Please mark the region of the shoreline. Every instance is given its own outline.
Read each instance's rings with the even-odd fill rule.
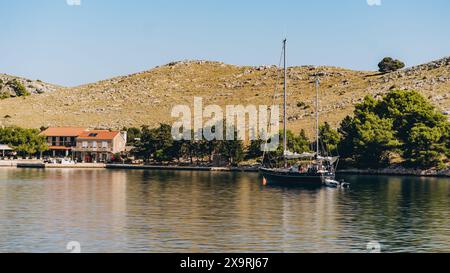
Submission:
[[[198,171],[221,172],[259,172],[259,167],[211,167],[189,166],[171,166],[149,165],[140,165],[118,164],[106,164],[106,169],[119,169],[142,170],[163,170],[186,171]]]
[[[248,172],[255,173],[259,172],[259,166],[239,167],[212,167],[190,166],[182,166],[142,165],[120,164],[86,163],[80,163],[72,165],[46,164],[39,161],[0,161],[0,168],[2,167],[46,169],[100,169],[123,170],[159,170],[182,171],[224,172]],[[396,166],[383,169],[348,169],[338,170],[336,174],[361,175],[375,175],[398,176],[427,177],[437,177],[450,178],[450,168],[440,171],[433,169],[426,170],[412,169],[408,169]]]
[[[71,165],[53,164],[44,163],[40,161],[0,161],[0,167],[26,168],[43,169],[111,169],[134,170],[162,170],[185,171],[194,171],[217,172],[259,172],[259,167],[212,167],[190,166],[180,166],[170,165],[166,166],[160,165],[143,165],[121,164],[90,163],[79,163]]]
[[[410,169],[395,167],[389,167],[391,168],[379,169],[346,169],[337,171],[337,174],[361,175],[383,176],[400,176],[421,177],[431,177],[450,178],[450,168],[440,171],[431,169],[427,170],[414,169]]]

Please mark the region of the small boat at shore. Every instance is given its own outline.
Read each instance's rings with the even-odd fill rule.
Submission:
[[[338,181],[331,179],[325,179],[324,185],[327,187],[332,188],[350,188],[350,183],[348,183],[344,181]]]
[[[325,185],[326,186],[332,188],[336,188],[340,187],[340,183],[338,181],[331,179],[326,179],[324,183]]]

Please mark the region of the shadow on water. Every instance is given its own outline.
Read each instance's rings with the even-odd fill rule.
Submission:
[[[299,192],[305,192],[316,193],[325,188],[321,185],[295,185],[283,183],[269,183],[271,184],[264,185],[260,184],[266,189],[275,189],[284,191]]]

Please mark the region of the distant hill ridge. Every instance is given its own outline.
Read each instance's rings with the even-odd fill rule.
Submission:
[[[204,97],[204,104],[217,104],[222,106],[233,104],[271,105],[274,88],[278,73],[276,66],[238,66],[209,61],[179,61],[135,74],[123,76],[70,88],[65,88],[37,81],[19,80],[30,87],[33,95],[25,98],[11,98],[0,101],[0,125],[15,125],[38,128],[42,126],[71,126],[97,128],[117,128],[146,125],[155,126],[161,122],[174,122],[170,117],[171,109],[177,104],[192,105],[194,96]],[[313,127],[313,118],[314,96],[313,83],[316,76],[321,76],[321,122],[327,121],[336,127],[345,116],[351,114],[355,104],[361,101],[367,95],[381,96],[392,89],[413,89],[419,91],[432,102],[442,112],[450,111],[450,56],[429,63],[386,74],[370,71],[355,71],[337,67],[319,66],[306,66],[292,67],[288,68],[289,86],[289,128],[295,131],[306,128],[309,132]],[[0,73],[0,77],[7,77]],[[278,83],[281,87],[281,78]]]

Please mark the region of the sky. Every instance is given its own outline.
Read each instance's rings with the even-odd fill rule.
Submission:
[[[173,61],[189,59],[213,60],[238,65],[257,65],[278,64],[282,39],[287,36],[289,66],[310,65],[329,65],[361,70],[376,70],[378,62],[385,56],[391,56],[403,60],[409,67],[450,55],[450,1],[444,0],[186,0],[0,0],[0,72],[67,86],[73,86],[142,71]]]

